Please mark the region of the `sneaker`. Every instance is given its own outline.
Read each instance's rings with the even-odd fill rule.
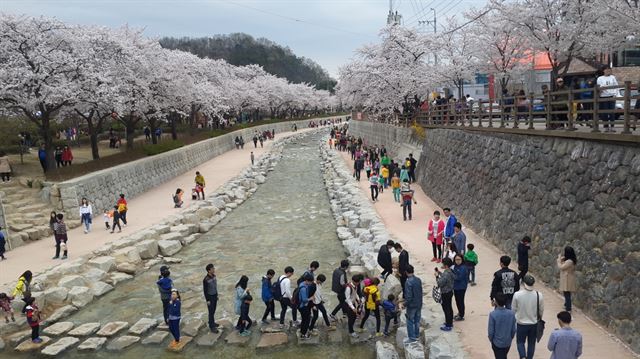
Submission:
[[[277,327],[279,327],[279,329],[285,329],[285,325],[283,324],[281,324]]]
[[[452,330],[454,328],[445,325],[443,326],[441,326],[440,329],[442,331],[448,332]]]
[[[302,340],[309,340],[310,338],[310,336],[308,332],[307,334],[303,335],[301,333],[300,338]]]
[[[268,325],[269,323],[270,322],[264,319],[260,321],[262,322],[261,323],[265,325]]]
[[[354,332],[349,335],[353,338],[357,338],[360,336],[355,332]]]
[[[32,340],[32,342],[37,344],[42,343],[43,340],[39,337],[37,338]]]
[[[454,315],[454,320],[457,321],[463,321],[465,320],[464,317],[462,317],[458,315],[456,315],[455,317]]]
[[[64,255],[60,258],[63,260],[67,259],[68,258],[67,255]]]
[[[327,327],[328,332],[329,331],[333,331],[337,330],[337,327],[335,325],[331,325]]]
[[[314,329],[311,331],[311,335],[317,336],[319,333],[320,332],[316,329]]]
[[[246,336],[250,336],[251,335],[251,331],[249,330],[245,330],[241,332],[240,335],[246,337]]]
[[[383,333],[379,332],[378,331],[375,335],[375,337],[382,337],[383,335]]]
[[[387,337],[391,334],[389,332],[385,332],[382,334],[386,337]]]
[[[219,333],[219,330],[216,328],[212,328],[214,329],[210,329],[211,332],[215,334]]]
[[[403,344],[407,344],[412,343],[417,341],[416,339],[406,338],[403,340]]]
[[[471,282],[470,285],[472,286],[476,286],[476,283],[475,282]]]
[[[53,259],[59,259],[59,256],[55,256],[53,257],[51,258]]]
[[[217,323],[213,323],[213,327],[215,328],[219,328],[217,327],[221,326]]]
[[[437,258],[433,257],[431,260],[431,262],[437,262]]]
[[[331,314],[329,316],[331,321],[336,321],[338,320],[335,315]]]
[[[365,329],[363,328],[358,328],[355,330],[359,333],[364,333],[365,331]]]
[[[442,259],[438,259],[437,258],[436,263],[441,263],[442,261]]]

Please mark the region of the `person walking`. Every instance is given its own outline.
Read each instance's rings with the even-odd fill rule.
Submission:
[[[398,270],[400,277],[401,287],[404,292],[406,284],[408,278],[407,271],[410,266],[409,259],[409,255],[407,251],[403,249],[402,245],[398,241],[394,245],[395,250],[399,253],[399,257]]]
[[[458,314],[454,316],[454,320],[459,321],[463,321],[465,318],[465,296],[468,285],[469,274],[467,265],[464,263],[464,259],[462,254],[458,253],[454,258],[454,265],[452,269],[455,276],[454,283],[453,291]]]
[[[517,247],[517,259],[518,267],[519,275],[518,273],[519,280],[523,280],[524,276],[528,273],[529,260],[529,256],[528,258],[530,248],[531,240],[530,236],[524,236],[520,242]]]
[[[257,146],[258,138],[257,133],[255,133],[252,139],[252,140],[254,144],[254,149],[258,147]]]
[[[362,157],[357,157],[355,161],[354,162],[354,169],[355,179],[358,181],[360,181],[361,175],[361,171],[363,170],[364,166],[364,159],[360,158]]]
[[[381,299],[381,295],[378,286],[380,284],[380,280],[377,278],[373,278],[368,285],[367,284],[363,290],[364,298],[364,309],[365,313],[361,321],[360,326],[360,332],[364,332],[364,326],[372,311],[376,320],[376,332],[375,336],[379,337],[383,335],[380,331],[381,323],[380,309]]]
[[[507,309],[511,309],[513,294],[519,290],[519,282],[517,273],[509,268],[512,259],[508,256],[502,256],[500,259],[500,267],[502,268],[494,273],[491,288],[490,298],[493,302],[497,294],[503,294],[506,300],[505,305]]]
[[[391,250],[393,249],[395,244],[393,240],[388,240],[387,243],[381,246],[378,253],[377,262],[383,269],[380,277],[385,280],[388,275],[393,273],[392,262]]]
[[[613,74],[610,66],[607,66],[602,69],[603,75],[599,76],[596,81],[600,95],[599,110],[601,110],[600,119],[604,124],[605,132],[615,132],[614,126],[616,115],[613,111],[615,110],[616,98],[619,89],[611,87],[618,86],[618,82],[616,78]],[[600,89],[603,87],[608,87],[604,89]]]
[[[3,183],[8,182],[10,182],[11,170],[9,159],[5,152],[1,151],[0,152],[0,176],[1,178]]]
[[[234,311],[239,317],[238,321],[236,325],[236,329],[242,332],[243,327],[242,324],[241,307],[245,299],[250,293],[248,286],[248,278],[246,275],[242,275],[238,282],[236,283],[235,288],[235,294]]]
[[[125,195],[121,193],[117,202],[117,212],[119,213],[119,217],[122,221],[124,226],[126,227],[127,225],[127,217],[126,217],[128,210],[128,204],[125,198]]]
[[[61,258],[63,260],[68,258],[67,242],[68,241],[67,232],[67,228],[63,218],[64,217],[62,213],[56,214],[56,221],[54,224],[54,236],[56,243],[56,249],[55,256],[51,259],[56,259],[60,258],[60,254],[61,248],[63,249],[63,255]]]
[[[560,271],[560,279],[559,288],[565,297],[564,306],[565,311],[570,312],[572,311],[572,292],[576,292],[576,277],[575,273],[577,262],[576,254],[573,248],[569,246],[565,246],[563,254],[559,254],[557,260],[557,266]]]
[[[169,303],[169,310],[168,323],[169,329],[174,339],[169,346],[171,348],[175,348],[179,345],[180,339],[180,331],[181,309],[181,300],[179,292],[177,289],[172,289],[171,294],[171,299]]]
[[[204,178],[199,171],[196,171],[196,176],[194,180],[196,188],[197,196],[198,201],[200,198],[201,193],[202,195],[202,200],[206,199],[205,198],[205,194],[204,190],[205,186],[205,180]]]
[[[312,319],[309,327],[309,331],[314,335],[318,332],[315,329],[315,325],[318,318],[320,314],[322,314],[325,324],[329,330],[335,330],[336,328],[330,324],[328,315],[324,306],[325,300],[323,293],[323,285],[326,280],[326,276],[323,274],[319,274],[316,279],[315,284],[315,292],[313,296]]]
[[[254,165],[255,161],[255,157],[253,151],[251,151],[250,156],[251,164]]]
[[[250,305],[253,299],[251,295],[247,294],[243,299],[243,301],[240,307],[239,330],[241,336],[247,336],[251,335],[250,327],[251,327],[253,323],[249,315]]]
[[[563,311],[557,314],[557,317],[560,328],[553,331],[550,336],[547,346],[548,350],[552,352],[551,359],[578,359],[582,354],[582,349],[583,343],[581,334],[570,326],[572,319],[571,313],[567,311]]]
[[[82,197],[81,202],[79,210],[79,214],[81,218],[81,222],[84,226],[84,232],[85,234],[91,231],[92,217],[92,207],[87,198]]]
[[[414,198],[414,190],[410,189],[410,186],[408,180],[405,180],[401,186],[400,193],[402,200],[402,204],[401,204],[403,216],[403,220],[406,221],[408,216],[409,220],[412,220],[412,203],[417,204]]]
[[[12,293],[12,297],[16,299],[19,295],[25,304],[21,312],[25,313],[27,300],[31,297],[31,289],[30,285],[33,277],[31,270],[27,270],[20,276],[16,285]]]
[[[169,314],[169,306],[171,299],[171,291],[173,288],[173,282],[170,275],[169,267],[164,265],[160,267],[160,274],[156,283],[160,294],[160,298],[162,303],[163,309],[163,315],[164,321],[168,326]]]
[[[507,299],[503,294],[497,294],[494,300],[495,308],[489,315],[488,324],[488,336],[494,353],[495,359],[506,359],[514,336],[516,332],[516,320],[514,312],[505,307]]]
[[[409,164],[408,173],[410,180],[411,184],[412,183],[416,182],[415,172],[417,164],[417,160],[414,158],[412,153],[410,153],[408,158]]]
[[[443,243],[443,235],[445,228],[445,223],[440,218],[440,212],[436,210],[433,215],[433,219],[429,220],[428,225],[428,240],[432,243],[433,257],[430,262],[440,263],[442,259],[443,249],[442,247]]]
[[[371,198],[373,202],[377,201],[378,195],[378,176],[376,172],[374,171],[369,178],[371,195]]]
[[[292,308],[292,316],[293,322],[297,322],[297,309],[292,307],[291,302],[292,294],[290,277],[293,275],[294,271],[293,267],[287,266],[284,270],[284,274],[280,276],[277,282],[279,286],[280,290],[280,303],[281,307],[280,320],[280,329],[284,329],[285,325],[284,326],[286,314],[288,308]]]
[[[400,179],[397,174],[398,173],[394,173],[392,178],[391,179],[391,186],[394,197],[394,201],[398,203],[401,203],[401,186]]]
[[[474,249],[475,248],[474,244],[470,243],[466,245],[467,250],[464,255],[464,259],[469,271],[469,282],[471,286],[476,286],[475,277],[475,268],[479,262],[477,254]]]
[[[272,286],[271,279],[275,276],[275,272],[273,269],[269,269],[266,274],[266,275],[262,277],[261,297],[266,306],[261,322],[264,324],[268,324],[267,317],[271,314],[271,320],[273,321],[277,320],[275,316],[275,306],[274,299],[272,291]]]
[[[462,230],[462,225],[460,222],[456,222],[454,226],[454,233],[452,238],[452,242],[454,245],[456,249],[458,254],[464,255],[466,251],[465,252],[466,246],[466,235]]]
[[[444,208],[443,210],[445,218],[444,219],[445,226],[444,235],[444,243],[445,245],[451,242],[452,238],[454,234],[454,227],[457,222],[457,218],[451,212],[450,208]]]
[[[361,304],[360,296],[358,295],[357,288],[359,288],[361,280],[359,275],[352,275],[352,281],[347,284],[344,290],[344,294],[345,300],[343,305],[344,309],[343,310],[346,314],[348,318],[348,331],[350,336],[357,339],[358,335],[354,329],[356,318],[359,313],[359,309]]]
[[[38,344],[43,342],[39,335],[40,323],[42,319],[40,310],[39,309],[35,302],[35,297],[30,297],[25,300],[26,305],[24,311],[26,315],[27,323],[31,329],[31,338],[32,342]]]
[[[41,145],[38,151],[38,158],[44,173],[48,172],[47,171],[47,153],[45,144],[41,144]]]
[[[349,266],[349,260],[342,260],[339,267],[334,270],[332,276],[332,291],[337,294],[338,304],[331,312],[330,317],[334,322],[338,319],[335,316],[339,310],[342,310],[344,316],[348,314],[345,310],[345,290],[348,283],[347,276],[346,272]]]
[[[120,221],[122,217],[122,213],[118,210],[118,205],[115,205],[113,211],[113,222],[111,228],[111,232],[109,233],[113,234],[116,228],[117,225],[118,230],[119,234],[122,230],[121,226]]]
[[[73,159],[74,158],[71,150],[69,146],[65,145],[62,151],[61,157],[63,166],[71,166]]]
[[[0,226],[0,258],[1,260],[5,260],[7,259],[4,254],[5,254],[6,248],[5,250],[6,241],[4,233],[2,231],[2,226]]]
[[[203,280],[203,292],[205,300],[207,305],[208,313],[208,326],[211,332],[218,333],[218,329],[219,325],[215,321],[215,314],[217,307],[218,297],[217,282],[217,278],[214,265],[210,263],[205,266],[206,274]]]
[[[298,308],[301,314],[300,335],[301,340],[305,340],[310,338],[309,328],[311,323],[311,308],[313,305],[313,292],[315,292],[315,286],[313,289],[314,283],[314,279],[313,275],[309,273],[304,273],[304,281],[299,285],[298,296],[299,296],[298,303]]]
[[[406,271],[408,277],[406,283],[404,291],[404,296],[406,312],[407,330],[408,336],[405,340],[405,343],[409,343],[418,341],[420,337],[420,327],[422,303],[423,291],[421,279],[414,274],[414,266],[409,265]]]
[[[443,331],[451,331],[453,328],[453,311],[452,304],[454,285],[456,277],[451,268],[454,264],[450,258],[444,258],[442,261],[442,272],[437,267],[435,270],[436,281],[441,293],[441,304],[445,318],[445,324],[439,328]]]
[[[63,163],[62,155],[63,151],[62,151],[61,147],[57,146],[54,151],[54,158],[56,162],[56,168],[58,168],[62,167],[64,162]]]
[[[544,311],[544,300],[543,295],[534,289],[535,278],[530,275],[525,275],[522,279],[523,287],[513,295],[512,307],[516,317],[517,327],[516,341],[519,357],[523,359],[533,359],[535,351],[535,347],[537,339],[537,326],[538,320],[542,318]],[[525,348],[525,342],[527,342],[527,348]]]

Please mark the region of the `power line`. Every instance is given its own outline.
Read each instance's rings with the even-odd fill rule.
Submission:
[[[415,14],[411,17],[407,19],[405,23],[414,23],[418,21],[421,18],[426,15],[426,11],[428,11],[430,5],[434,3],[435,1],[436,0],[432,0],[428,5],[422,8],[422,10]]]

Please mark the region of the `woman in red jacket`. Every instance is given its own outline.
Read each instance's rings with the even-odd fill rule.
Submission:
[[[71,165],[73,159],[73,155],[69,146],[65,145],[63,150],[62,153],[62,158],[63,166],[70,165]]]

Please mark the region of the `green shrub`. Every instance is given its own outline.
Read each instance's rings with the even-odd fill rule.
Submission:
[[[163,141],[156,144],[147,144],[143,145],[143,149],[144,153],[148,156],[152,156],[185,146],[183,142],[179,140],[170,140],[168,141]]]

